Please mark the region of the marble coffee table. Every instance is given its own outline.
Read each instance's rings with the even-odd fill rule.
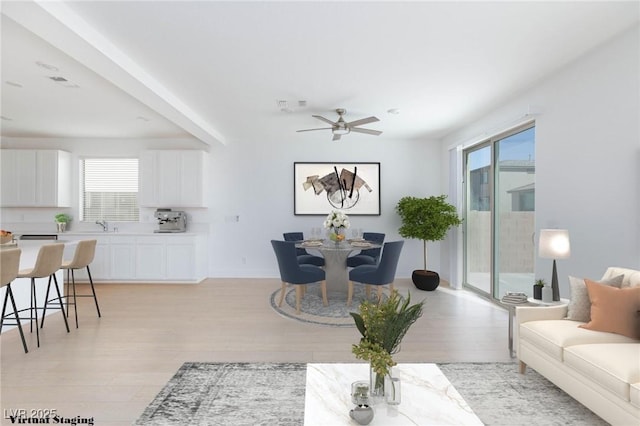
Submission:
[[[399,364],[393,369],[399,372],[401,383],[401,403],[395,407],[382,402],[372,405],[375,414],[370,426],[417,425],[479,425],[483,424],[437,366],[433,364],[408,364]],[[349,412],[354,406],[351,400],[351,383],[358,380],[369,380],[369,365],[364,363],[346,364],[342,363],[328,364],[311,363],[307,365],[304,426],[324,426],[357,425],[349,416]]]

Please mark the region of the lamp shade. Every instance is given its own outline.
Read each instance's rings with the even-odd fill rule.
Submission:
[[[558,229],[540,229],[539,246],[539,257],[553,259],[564,259],[570,257],[570,243],[568,230]]]

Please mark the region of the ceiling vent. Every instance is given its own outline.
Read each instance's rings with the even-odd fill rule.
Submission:
[[[64,87],[69,88],[79,88],[80,86],[70,81],[63,77],[59,76],[50,76],[52,77],[48,77],[48,78]]]

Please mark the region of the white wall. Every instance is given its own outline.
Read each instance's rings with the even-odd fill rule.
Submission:
[[[352,226],[366,230],[384,232],[388,241],[400,239],[397,231],[400,225],[399,218],[395,211],[396,202],[404,195],[426,196],[439,194],[442,183],[440,179],[440,145],[435,142],[413,141],[396,141],[368,136],[350,135],[339,142],[332,142],[327,135],[313,140],[305,135],[292,134],[285,140],[271,139],[237,142],[222,148],[212,148],[211,178],[209,188],[212,202],[210,210],[211,239],[210,276],[279,277],[274,255],[270,243],[270,239],[282,239],[282,233],[288,231],[302,231],[309,235],[311,228],[321,226],[325,216],[294,216],[293,211],[293,162],[381,162],[381,216],[351,216]],[[407,240],[398,266],[397,277],[409,277],[412,271],[421,266],[422,244],[414,240]],[[431,254],[430,266],[436,269],[439,264],[439,251],[435,244]],[[229,222],[228,217],[240,216],[239,222]]]
[[[539,112],[536,118],[536,230],[544,228],[565,228],[570,231],[572,258],[558,261],[558,270],[562,296],[569,296],[567,274],[598,279],[609,265],[640,269],[640,29],[636,26],[513,99],[480,120],[443,140],[443,159],[448,159],[446,152],[453,147],[490,135],[527,118],[523,117],[528,111]],[[552,265],[549,259],[537,259],[536,276],[550,280]],[[446,166],[442,175],[449,175]]]

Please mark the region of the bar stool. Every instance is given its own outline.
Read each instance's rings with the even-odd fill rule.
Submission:
[[[63,261],[61,268],[67,272],[67,295],[65,296],[67,308],[67,317],[69,314],[69,305],[74,305],[76,328],[78,328],[77,297],[93,297],[96,307],[98,317],[102,317],[99,307],[95,290],[89,266],[94,259],[97,240],[93,240],[85,240],[79,241],[76,247],[72,261]],[[84,294],[80,295],[76,294],[74,270],[86,268],[88,275],[91,288],[92,294]],[[71,282],[73,294],[73,302],[69,302],[69,285]],[[71,274],[71,280],[68,278]]]
[[[0,319],[0,330],[3,325],[17,325],[22,341],[25,353],[28,353],[28,350],[13,293],[11,289],[11,284],[18,275],[21,250],[19,249],[0,250],[0,271],[1,287],[6,287],[6,291],[2,311],[2,315]],[[7,303],[10,299],[13,310],[13,314],[6,314]],[[15,319],[15,323],[4,324],[4,319]]]
[[[35,280],[37,278],[49,278],[45,300],[47,300],[51,284],[52,278],[54,282],[56,291],[58,295],[58,301],[62,299],[55,274],[61,267],[64,248],[64,244],[56,243],[58,244],[49,244],[41,246],[34,267],[30,269],[20,270],[18,274],[18,278],[31,278],[31,304],[30,311],[31,333],[33,330],[33,321],[35,318],[37,341],[37,345],[39,348],[39,340],[37,302]],[[64,306],[61,304],[59,308],[62,310],[63,317],[67,332],[70,331],[68,325],[67,318],[64,311]],[[43,311],[43,320],[41,326],[42,328],[44,321],[44,315],[46,311]]]

